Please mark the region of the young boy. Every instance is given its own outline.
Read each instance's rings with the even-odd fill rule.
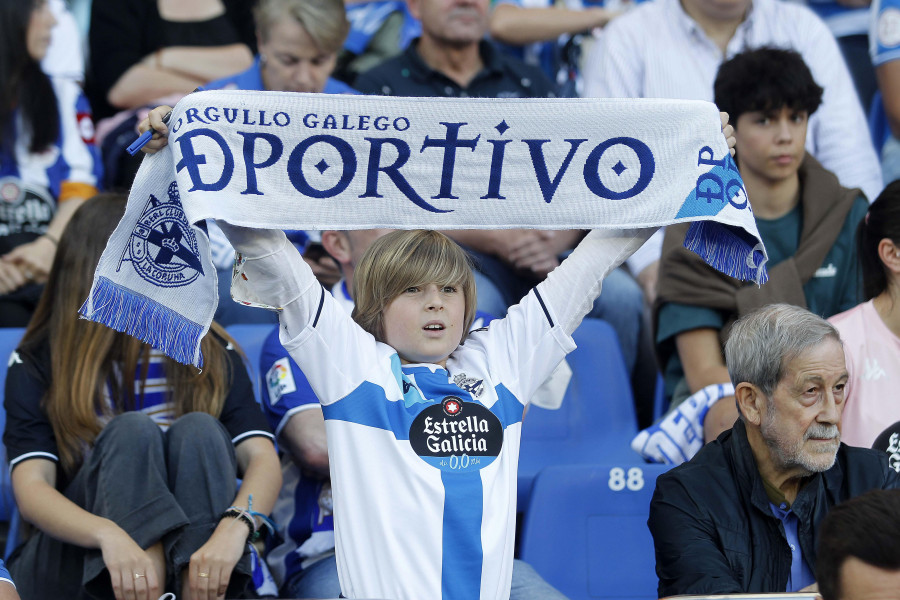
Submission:
[[[785,302],[802,306],[825,318],[855,306],[858,301],[854,230],[869,206],[859,190],[842,189],[836,177],[805,151],[808,118],[821,104],[822,92],[798,53],[788,50],[764,48],[742,53],[721,65],[714,85],[717,107],[729,114],[736,135],[736,161],[750,199],[756,222],[769,256],[769,282],[761,288],[744,284],[712,270],[679,245],[685,229],[682,225],[668,228],[661,267],[655,315],[657,348],[666,374],[668,392],[678,397],[677,382],[688,389],[680,397],[703,390],[706,386],[730,382],[720,344],[735,319],[767,303]],[[705,417],[706,442],[731,427],[738,415],[733,398],[729,396],[713,403]]]
[[[433,231],[396,231],[377,240],[364,255],[353,276],[356,305],[351,318],[332,295],[324,290],[282,231],[245,229],[218,221],[240,257],[232,295],[242,301],[279,308],[282,343],[306,375],[322,406],[325,419],[334,507],[337,564],[343,595],[349,598],[504,600],[509,599],[515,526],[517,465],[522,414],[532,395],[574,345],[571,336],[600,292],[602,280],[647,240],[656,228],[625,231],[591,231],[568,257],[503,318],[469,335],[476,302],[474,278],[465,252],[448,237]],[[153,153],[166,144],[165,106],[156,108],[140,127],[157,131],[144,150]],[[731,149],[735,142],[723,113],[723,132]]]
[[[515,524],[517,454],[523,409],[533,393],[573,345],[570,336],[599,293],[603,277],[640,246],[653,230],[589,234],[572,255],[503,319],[466,336],[475,312],[475,284],[465,252],[443,234],[429,231],[398,231],[377,239],[355,270],[356,305],[352,318],[320,285],[281,232],[248,230],[223,224],[223,229],[242,256],[243,279],[234,292],[281,307],[282,342],[306,374],[322,405],[326,423],[333,490],[338,567],[343,593],[348,597],[474,599],[509,598]]]

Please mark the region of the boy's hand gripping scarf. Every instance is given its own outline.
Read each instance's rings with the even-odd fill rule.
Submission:
[[[133,185],[124,217],[110,239],[96,271],[92,289],[80,314],[142,339],[180,362],[202,366],[199,341],[209,328],[217,303],[216,271],[211,262],[204,220],[212,217],[246,227],[314,230],[377,228],[469,229],[532,228],[542,229],[647,228],[694,220],[684,244],[714,267],[744,281],[766,282],[765,254],[738,170],[729,154],[715,105],[700,101],[561,99],[435,99],[240,91],[205,91],[187,96],[173,109],[168,147],[145,158]]]

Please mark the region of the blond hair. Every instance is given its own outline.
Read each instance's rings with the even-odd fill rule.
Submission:
[[[460,344],[464,341],[474,320],[476,311],[476,287],[470,259],[464,250],[452,240],[439,232],[424,230],[395,231],[379,238],[366,251],[355,270],[353,283],[355,306],[352,314],[354,321],[380,341],[385,341],[383,313],[387,306],[408,288],[433,283],[458,286],[463,290],[465,305],[464,327]]]
[[[350,28],[343,0],[260,0],[254,11],[255,22],[263,42],[268,41],[270,27],[290,16],[298,22],[312,39],[319,51],[330,54],[340,52]]]

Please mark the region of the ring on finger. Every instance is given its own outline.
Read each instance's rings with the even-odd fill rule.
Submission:
[[[146,575],[142,573],[134,573],[134,579],[136,580],[140,578],[146,577]]]
[[[198,572],[198,576],[202,578],[207,578],[209,577],[209,573],[207,572]]]

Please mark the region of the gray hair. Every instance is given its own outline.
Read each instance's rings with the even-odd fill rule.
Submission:
[[[350,27],[343,0],[260,0],[254,10],[254,16],[262,41],[267,41],[269,36],[269,27],[289,16],[294,18],[307,32],[319,50],[325,53],[336,53],[340,51],[348,34]]]
[[[784,375],[786,365],[805,351],[820,344],[827,338],[831,338],[841,344],[840,334],[832,324],[805,309],[790,304],[771,304],[746,315],[739,319],[732,328],[725,346],[725,358],[730,378],[734,385],[745,382],[756,386],[769,398]]]

